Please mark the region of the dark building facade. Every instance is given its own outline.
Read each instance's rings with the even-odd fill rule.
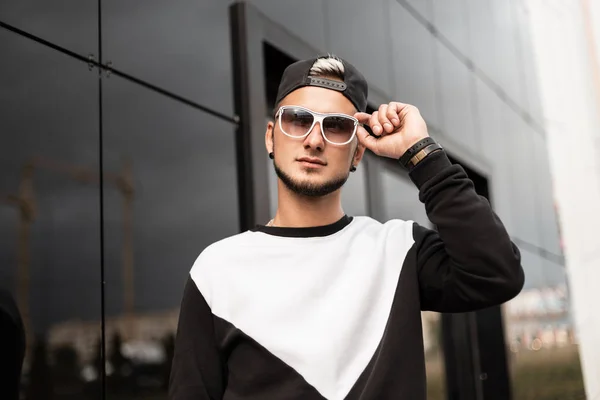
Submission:
[[[275,210],[275,176],[264,148],[264,131],[281,71],[293,60],[329,51],[348,59],[363,71],[370,84],[369,107],[396,100],[418,105],[433,135],[468,171],[480,193],[489,198],[522,251],[527,280],[524,294],[507,307],[445,317],[430,313],[423,314],[430,399],[464,399],[529,398],[521,393],[537,393],[544,381],[533,373],[531,383],[510,379],[538,362],[553,365],[550,372],[572,368],[572,394],[581,389],[578,357],[570,322],[564,268],[531,51],[521,2],[380,0],[374,2],[309,0],[302,2],[259,0],[243,3],[215,0],[161,2],[79,1],[44,2],[7,0],[0,3],[0,177],[0,287],[12,294],[21,312],[28,342],[21,383],[22,399],[164,399],[180,302],[184,281],[195,258],[208,244],[268,220]],[[430,225],[415,188],[396,164],[368,156],[343,190],[344,210],[351,215],[370,215],[379,220],[394,218],[410,219]]]

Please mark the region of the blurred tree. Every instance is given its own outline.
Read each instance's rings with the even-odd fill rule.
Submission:
[[[26,391],[25,400],[38,400],[42,399],[47,400],[51,400],[54,398],[53,393],[53,389],[52,372],[48,362],[46,337],[40,336],[35,342],[29,376],[29,384]]]
[[[99,394],[103,383],[102,378],[103,370],[104,366],[102,362],[103,357],[102,352],[102,341],[100,336],[95,343],[95,353],[90,363],[84,367],[86,378],[85,376],[84,395],[82,398],[91,399],[98,399]]]
[[[102,359],[103,359],[102,354],[102,345],[101,338],[98,338],[96,345],[95,344],[96,352],[93,361],[93,365],[98,374],[98,378],[99,380],[102,373],[103,366]]]
[[[119,332],[115,332],[111,340],[111,348],[108,357],[108,361],[112,369],[112,373],[109,382],[109,388],[111,392],[117,392],[119,393],[126,389],[128,376],[130,375],[131,367],[129,360],[124,356],[122,351],[123,341]]]
[[[72,388],[81,384],[81,375],[78,355],[75,349],[72,345],[63,345],[54,350],[53,355],[54,360],[53,377],[54,384],[56,387],[67,388]]]
[[[175,345],[175,334],[168,334],[163,340],[163,345],[165,352],[165,360],[163,366],[163,388],[166,392],[168,389],[169,381],[171,372],[172,360],[174,355]]]

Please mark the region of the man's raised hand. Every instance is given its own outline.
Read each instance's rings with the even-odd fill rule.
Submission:
[[[372,114],[358,112],[353,116],[358,119],[359,123],[368,125],[377,137],[372,136],[361,126],[358,127],[357,134],[360,143],[377,155],[398,159],[413,145],[417,142],[429,136],[425,122],[417,108],[411,105],[397,102],[391,102],[388,104],[382,104],[377,111]]]

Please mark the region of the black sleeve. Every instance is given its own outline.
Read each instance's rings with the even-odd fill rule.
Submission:
[[[451,164],[444,151],[438,151],[420,162],[410,173],[410,178],[418,186],[420,201],[424,203],[429,220],[436,226],[437,232],[415,224],[414,233],[422,310],[442,312],[465,312],[500,304],[514,298],[521,290],[524,283],[524,272],[522,268],[520,252],[509,236],[498,216],[494,213],[487,199],[477,194],[472,183],[461,166]]]
[[[185,287],[180,312],[169,386],[169,400],[213,400],[222,399],[224,388],[224,371],[216,341],[212,312],[193,280],[189,277]]]

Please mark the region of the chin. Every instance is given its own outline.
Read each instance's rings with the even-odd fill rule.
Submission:
[[[319,186],[325,184],[331,180],[324,177],[317,176],[308,174],[303,174],[292,179],[296,182],[302,185],[315,186]]]
[[[282,170],[274,163],[276,172],[279,178],[289,190],[298,194],[309,197],[321,197],[332,193],[342,187],[348,178],[349,173],[344,176],[329,176],[331,173],[325,173],[325,168],[320,168],[312,169],[302,168],[296,171],[292,174],[288,174]]]
[[[325,168],[319,168],[300,167],[298,170],[297,176],[325,176],[326,174]]]

